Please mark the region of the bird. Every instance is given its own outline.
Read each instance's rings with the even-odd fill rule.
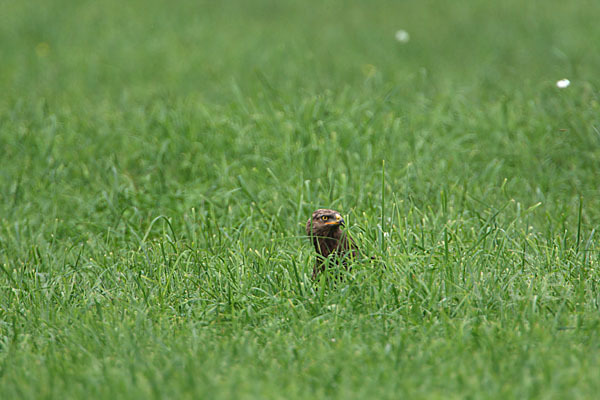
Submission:
[[[307,235],[313,244],[317,253],[317,257],[312,276],[313,280],[317,279],[320,273],[325,270],[326,260],[330,255],[335,254],[337,261],[341,260],[344,267],[347,268],[346,257],[358,257],[358,249],[352,239],[340,228],[346,224],[344,220],[339,212],[331,209],[319,209],[313,212],[306,225],[306,231]]]

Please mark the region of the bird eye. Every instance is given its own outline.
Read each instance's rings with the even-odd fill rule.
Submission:
[[[328,220],[328,216],[323,216],[320,218],[324,221],[327,221]]]

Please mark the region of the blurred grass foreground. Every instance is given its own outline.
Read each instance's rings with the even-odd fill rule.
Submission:
[[[600,51],[600,2],[594,1],[304,1],[25,1],[0,1],[0,398],[4,399],[135,398],[246,398],[592,399],[600,393],[599,247],[597,237],[600,215]],[[358,260],[341,283],[310,280],[314,254],[302,228],[311,212],[323,206],[343,212],[349,232],[372,261]]]

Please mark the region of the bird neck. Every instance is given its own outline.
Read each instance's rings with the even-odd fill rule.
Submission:
[[[337,251],[340,247],[344,248],[346,241],[345,236],[339,229],[329,233],[330,234],[326,236],[318,236],[313,238],[313,242],[316,250],[319,253],[324,257],[326,257],[335,251]]]

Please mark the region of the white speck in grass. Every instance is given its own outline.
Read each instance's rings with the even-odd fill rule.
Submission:
[[[404,30],[397,30],[395,34],[395,38],[398,42],[403,43],[408,43],[410,39],[410,36],[408,32]]]
[[[336,340],[335,338],[331,338],[331,342],[334,342],[335,344]]]
[[[385,354],[389,354],[391,352],[392,348],[391,344],[389,343],[387,343],[384,348],[384,350]]]
[[[561,89],[567,88],[570,84],[570,81],[567,79],[562,79],[556,82],[556,86]]]

